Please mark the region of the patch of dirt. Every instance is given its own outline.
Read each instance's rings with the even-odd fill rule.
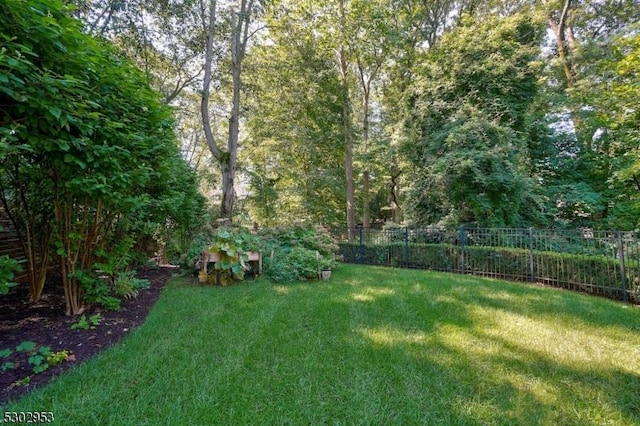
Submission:
[[[36,304],[29,304],[28,299],[28,285],[22,285],[14,288],[8,295],[0,296],[0,351],[11,349],[14,353],[8,357],[0,358],[0,367],[7,362],[13,362],[17,365],[15,369],[0,370],[0,407],[47,383],[66,370],[113,345],[142,323],[157,300],[161,291],[175,269],[162,267],[139,270],[136,277],[148,279],[151,287],[140,292],[137,298],[123,300],[119,311],[108,311],[94,306],[83,313],[87,319],[99,312],[101,320],[98,326],[87,330],[70,328],[73,324],[78,322],[79,317],[64,316],[64,299],[61,280],[49,280],[46,284],[42,299]],[[68,351],[70,355],[68,360],[41,373],[35,375],[25,353],[16,353],[15,348],[25,341],[34,342],[38,347],[49,347],[51,352]]]

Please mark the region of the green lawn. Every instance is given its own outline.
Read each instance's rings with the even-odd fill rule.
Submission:
[[[4,410],[9,411],[53,411],[60,425],[124,424],[139,425],[331,424],[560,425],[640,425],[640,308],[565,291],[459,275],[347,265],[340,265],[329,281],[279,285],[260,280],[227,287],[197,287],[178,277],[171,282],[144,325],[120,344]]]

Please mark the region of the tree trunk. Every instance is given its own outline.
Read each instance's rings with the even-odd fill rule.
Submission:
[[[231,222],[233,217],[236,198],[234,183],[237,164],[237,157],[239,134],[240,102],[242,83],[241,77],[243,61],[249,36],[248,32],[253,0],[242,0],[238,14],[232,9],[231,14],[231,66],[233,86],[233,97],[229,120],[227,147],[226,151],[222,150],[215,141],[211,128],[208,107],[210,91],[210,82],[212,77],[213,49],[213,41],[215,25],[216,0],[209,0],[209,20],[206,27],[206,48],[203,87],[201,105],[201,111],[205,135],[209,149],[221,166],[222,182],[221,216]]]
[[[355,214],[355,206],[353,162],[353,145],[352,124],[348,76],[348,68],[344,43],[345,15],[344,4],[344,0],[340,0],[340,8],[341,40],[340,46],[338,50],[338,59],[342,85],[343,107],[343,127],[345,143],[345,164],[346,186],[346,204],[347,224],[349,239],[355,238],[355,229],[356,225]]]
[[[570,12],[573,5],[573,0],[565,0],[559,16],[555,16],[552,11],[548,11],[548,24],[553,33],[556,40],[556,45],[558,58],[562,67],[565,78],[565,89],[571,89],[575,86],[576,80],[574,65],[572,61],[573,52],[577,49],[577,43],[572,27],[568,21]],[[582,137],[580,132],[582,125],[578,108],[570,108],[570,113],[575,135],[579,145],[587,152],[591,150],[591,139]]]
[[[72,236],[75,230],[73,225],[79,221],[73,217],[73,213],[74,204],[71,195],[63,192],[62,196],[54,201],[54,212],[56,220],[57,234],[58,243],[62,249],[59,259],[62,276],[63,286],[65,301],[65,314],[69,316],[74,315],[78,315],[84,311],[83,300],[83,293],[78,279],[75,275],[78,268],[77,262],[79,253],[78,249],[72,242]]]
[[[233,208],[235,196],[234,187],[235,163],[235,153],[230,150],[225,152],[220,148],[214,138],[209,111],[210,84],[212,77],[212,68],[214,52],[214,36],[217,1],[209,0],[208,20],[205,27],[206,33],[205,60],[203,86],[201,102],[201,114],[203,129],[209,150],[220,165],[222,177],[222,194],[220,214],[224,218],[232,220]],[[228,147],[237,146],[238,131],[237,118],[239,108],[236,93],[236,87],[239,83],[236,78],[236,42],[235,25],[232,25],[232,51],[234,72],[233,76],[234,84],[234,102],[229,123]]]
[[[363,172],[362,186],[363,198],[363,202],[362,223],[364,228],[370,228],[371,222],[370,203],[371,205],[370,188],[370,173],[368,169],[365,169]]]
[[[233,216],[236,193],[235,195],[234,184],[235,166],[232,166],[230,157],[229,160],[221,163],[222,173],[222,190],[221,213],[221,217],[222,217],[231,221]]]
[[[210,85],[212,77],[212,67],[214,52],[213,45],[214,37],[216,5],[216,1],[210,0],[209,5],[209,20],[205,29],[206,35],[205,59],[203,85],[201,103],[201,117],[207,145],[212,154],[216,160],[220,161],[222,153],[217,144],[213,135],[210,118],[209,109]]]
[[[391,200],[392,214],[392,221],[395,223],[400,223],[402,220],[402,213],[399,202],[399,195],[400,189],[398,179],[402,172],[395,163],[392,167],[391,176],[390,196]]]
[[[363,88],[363,136],[364,154],[367,155],[369,148],[369,104],[370,84],[371,78],[367,81],[365,80],[363,72],[361,67],[361,80]],[[362,219],[363,227],[369,229],[371,220],[370,215],[370,173],[365,160],[365,169],[363,173],[363,184],[362,188],[363,194],[363,206]]]
[[[570,39],[570,46],[567,40],[567,21],[569,17],[569,13],[572,6],[572,0],[565,0],[559,16],[554,13],[554,11],[548,10],[548,23],[550,28],[555,36],[558,53],[558,57],[562,65],[565,76],[566,87],[571,88],[574,86],[575,80],[571,61],[569,48],[574,49],[575,47],[575,41],[572,30],[569,31]]]
[[[369,153],[370,141],[370,128],[369,113],[370,105],[371,85],[381,66],[381,62],[375,63],[370,72],[367,72],[359,59],[358,66],[363,97],[362,102],[363,111],[362,124],[363,133],[362,138],[365,156]],[[370,193],[370,172],[367,163],[365,162],[365,169],[363,173],[363,227],[369,228],[371,220],[370,207],[371,200]]]
[[[350,239],[354,238],[356,225],[355,214],[355,200],[353,162],[353,141],[351,125],[351,114],[349,102],[349,93],[348,86],[343,86],[343,120],[345,144],[345,162],[346,184],[346,201],[347,225],[349,232]]]
[[[234,181],[237,164],[237,156],[239,135],[240,101],[242,82],[241,78],[242,66],[247,40],[248,20],[245,16],[248,10],[244,0],[241,5],[241,10],[239,18],[232,11],[231,22],[232,32],[231,41],[233,92],[232,107],[229,121],[227,151],[228,155],[221,161],[222,171],[222,181],[223,189],[221,211],[222,217],[232,220],[236,195],[234,188]],[[252,3],[250,0],[248,7],[251,8]]]

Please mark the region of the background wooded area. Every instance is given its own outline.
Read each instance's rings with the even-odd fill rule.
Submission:
[[[161,92],[165,102],[175,107],[184,156],[199,173],[209,198],[220,208],[219,214],[268,225],[302,219],[334,226],[375,225],[387,220],[418,225],[449,225],[571,227],[634,229],[638,226],[640,184],[638,155],[639,127],[639,4],[637,0],[456,1],[452,0],[298,1],[104,1],[71,1],[87,32],[121,47]],[[211,135],[203,133],[203,117]],[[224,203],[217,188],[224,188]]]
[[[274,1],[237,0],[136,1],[104,0],[96,1],[67,1],[71,14],[83,21],[84,31],[117,47],[146,74],[167,104],[174,107],[183,156],[201,176],[202,187],[221,215],[267,226],[302,219],[333,226],[376,225],[388,220],[418,225],[540,226],[633,229],[638,226],[640,182],[638,158],[639,1],[635,0],[606,0],[480,1],[476,0]]]

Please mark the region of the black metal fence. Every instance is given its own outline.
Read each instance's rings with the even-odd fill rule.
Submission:
[[[570,230],[546,230],[530,228],[463,228],[452,230],[433,228],[418,229],[398,228],[379,230],[362,228],[348,229],[335,233],[339,238],[340,254],[345,262],[433,270],[494,277],[510,280],[541,283],[636,303],[640,303],[640,241],[636,233],[615,231],[600,231],[588,229]]]

